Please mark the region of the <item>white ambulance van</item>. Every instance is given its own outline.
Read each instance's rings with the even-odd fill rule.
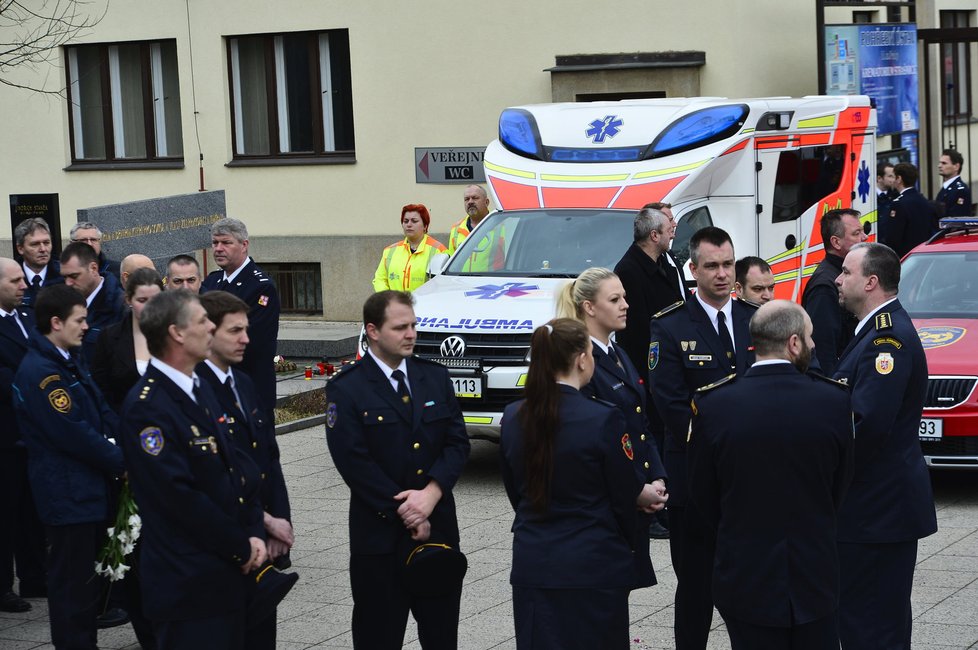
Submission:
[[[614,267],[631,243],[633,216],[646,202],[670,202],[678,223],[673,249],[682,264],[687,261],[689,236],[702,227],[715,225],[731,233],[737,257],[756,254],[770,262],[776,276],[776,297],[799,300],[804,284],[824,255],[819,228],[821,214],[830,209],[849,206],[861,211],[868,233],[875,227],[875,111],[865,96],[815,96],[811,97],[747,99],[696,98],[534,105],[509,108],[501,113],[498,138],[488,146],[483,163],[495,211],[482,221],[446,265],[444,257],[432,265],[433,278],[415,292],[419,354],[449,367],[471,437],[497,440],[503,406],[520,397],[526,377],[530,337],[534,329],[555,316],[555,294],[561,285],[589,266]]]

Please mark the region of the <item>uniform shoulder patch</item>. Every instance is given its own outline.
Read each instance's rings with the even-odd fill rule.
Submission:
[[[702,394],[731,382],[736,378],[737,374],[732,373],[719,380],[699,388],[696,391],[697,394]]]
[[[651,317],[654,319],[659,318],[675,311],[684,305],[685,303],[684,301],[680,300],[668,306],[656,313]]]
[[[806,374],[813,379],[820,380],[841,389],[848,391],[849,387],[846,382],[834,379],[826,376],[817,372],[810,372]]]
[[[140,445],[143,451],[152,456],[158,456],[162,451],[164,447],[164,440],[160,428],[156,427],[148,427],[139,432]]]
[[[54,409],[61,413],[68,413],[71,409],[72,404],[70,395],[64,388],[56,388],[48,394],[48,398],[49,402]]]
[[[878,314],[875,318],[875,326],[877,330],[881,330],[888,329],[892,328],[892,318],[889,312],[883,312]]]
[[[325,414],[326,418],[325,422],[327,427],[333,429],[337,421],[337,407],[335,403],[329,402],[327,406]]]

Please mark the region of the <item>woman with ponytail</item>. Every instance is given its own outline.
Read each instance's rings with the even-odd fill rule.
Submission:
[[[517,650],[628,649],[628,594],[636,582],[633,542],[638,508],[650,510],[661,497],[643,483],[634,468],[632,443],[620,410],[582,395],[580,389],[590,381],[594,368],[589,333],[579,321],[563,318],[536,329],[531,340],[531,357],[524,399],[507,406],[502,422],[501,447],[504,485],[515,512],[512,573],[514,616]]]
[[[665,479],[667,475],[648,421],[649,413],[646,402],[647,392],[645,384],[626,353],[615,345],[611,335],[625,328],[628,307],[623,286],[617,275],[608,269],[593,267],[582,272],[576,280],[567,283],[558,294],[557,315],[580,320],[587,329],[592,342],[595,370],[589,383],[581,389],[583,394],[614,404],[625,417],[627,431],[631,434],[635,458],[634,465],[643,483],[650,484],[657,493],[665,497],[666,491]],[[640,515],[635,534],[635,547],[640,548],[645,539],[651,536],[660,538],[669,534],[655,519],[654,515]],[[657,584],[647,542],[643,552],[636,552],[637,587],[645,587]]]

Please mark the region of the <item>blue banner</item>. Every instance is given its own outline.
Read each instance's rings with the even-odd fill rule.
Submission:
[[[879,135],[913,131],[919,128],[918,78],[917,73],[917,41],[915,24],[861,24],[826,26],[824,62],[826,71],[826,94],[833,95],[859,94],[871,96],[876,103]]]

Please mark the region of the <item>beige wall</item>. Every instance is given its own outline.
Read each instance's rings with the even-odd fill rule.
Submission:
[[[396,3],[354,3],[336,0],[216,0],[190,3],[198,125],[207,189],[225,189],[229,214],[247,222],[258,259],[323,263],[325,316],[336,319],[356,319],[383,244],[397,239],[399,207],[408,202],[425,202],[433,216],[432,232],[445,232],[461,215],[462,186],[416,185],[412,155],[415,147],[482,146],[495,137],[499,110],[509,105],[552,101],[550,68],[556,55],[697,50],[706,52],[706,65],[697,69],[700,94],[736,97],[815,94],[817,68],[814,3],[803,0],[756,0],[749,3],[628,0],[610,4],[579,0],[473,2],[469,0],[412,0]],[[357,163],[341,165],[225,167],[232,154],[225,35],[347,28],[350,33]],[[65,233],[78,208],[197,191],[197,151],[193,115],[187,5],[183,0],[158,0],[154,2],[112,2],[102,22],[77,43],[176,38],[178,52],[185,168],[176,170],[62,171],[70,162],[67,109],[63,98],[0,86],[1,143],[0,186],[4,194],[59,192]],[[11,76],[15,82],[59,90],[65,81],[60,53],[55,65],[38,69],[18,68]],[[11,236],[4,218],[0,238]]]

